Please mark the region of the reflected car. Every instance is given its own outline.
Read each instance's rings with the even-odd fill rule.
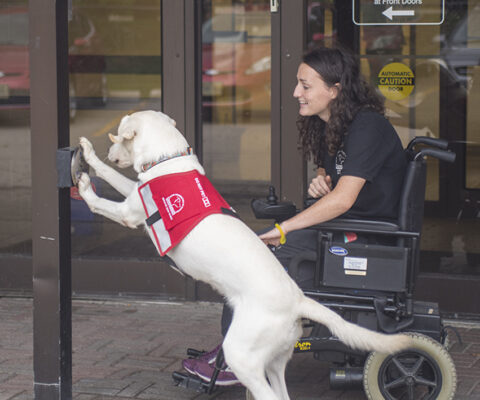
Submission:
[[[24,8],[8,8],[0,11],[0,108],[27,108],[29,103],[29,98],[30,76],[29,72],[28,33],[28,14]]]
[[[216,15],[202,24],[202,103],[204,107],[228,107],[237,106],[248,112],[252,108],[259,110],[269,110],[270,104],[271,39],[270,26],[270,15],[264,11],[254,11],[234,14],[228,13]]]
[[[204,21],[202,27],[202,99],[203,107],[230,107],[237,106],[240,110],[248,112],[252,110],[270,111],[271,83],[271,16],[269,4],[263,4],[252,7],[246,6],[241,11],[226,7],[210,18]],[[332,5],[319,2],[314,2],[309,5],[308,12],[308,27],[309,45],[315,46],[331,44],[336,36],[336,32],[326,33],[324,23],[325,15],[334,11]]]
[[[417,82],[428,81],[435,76],[443,76],[443,81],[447,88],[450,103],[454,103],[458,100],[463,102],[473,87],[474,69],[480,65],[480,33],[476,33],[480,24],[480,5],[477,5],[456,22],[449,33],[436,36],[432,40],[440,45],[440,51],[437,57],[415,59],[415,73]],[[416,87],[414,101],[408,98],[399,103],[406,107],[415,107],[432,97],[439,98],[439,84],[431,86],[426,85],[420,89]]]
[[[454,80],[463,85],[467,90],[471,89],[473,83],[470,69],[480,66],[480,32],[478,27],[480,23],[480,4],[476,4],[457,24],[448,36],[440,35],[438,39],[441,45],[441,57]]]
[[[29,44],[28,15],[28,9],[21,7],[9,7],[0,10],[0,109],[29,108],[30,98]],[[94,101],[98,104],[104,105],[107,97],[107,85],[105,71],[105,61],[103,56],[88,56],[93,46],[98,46],[98,37],[92,22],[87,18],[79,14],[74,13],[73,18],[69,26],[71,40],[69,44],[70,100],[70,116],[73,120],[77,108],[82,101]]]

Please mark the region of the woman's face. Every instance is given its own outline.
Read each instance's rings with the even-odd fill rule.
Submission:
[[[293,95],[299,102],[299,114],[303,116],[310,116],[317,115],[326,122],[328,122],[330,116],[329,105],[331,101],[337,97],[338,91],[337,84],[329,88],[316,71],[305,63],[301,63],[298,69],[297,76],[297,83]]]

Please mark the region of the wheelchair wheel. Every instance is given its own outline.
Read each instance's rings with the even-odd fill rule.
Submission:
[[[252,394],[247,388],[246,390],[246,400],[255,400],[255,399]]]
[[[406,399],[411,400],[453,400],[456,389],[456,370],[452,359],[444,346],[429,337],[416,333],[409,333],[413,340],[413,346],[405,351],[392,355],[383,354],[376,352],[371,353],[365,362],[363,383],[366,396],[371,400],[387,399],[392,400]]]

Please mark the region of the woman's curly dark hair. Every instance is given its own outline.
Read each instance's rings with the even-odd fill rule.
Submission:
[[[316,48],[304,55],[302,61],[317,72],[329,88],[339,83],[339,92],[336,98],[329,103],[330,116],[327,124],[316,115],[306,117],[300,116],[296,123],[299,130],[299,141],[302,147],[304,155],[308,161],[312,156],[316,165],[320,166],[325,151],[333,156],[341,147],[350,124],[359,110],[368,108],[384,114],[384,99],[372,89],[360,73],[359,64],[351,52],[338,48]]]

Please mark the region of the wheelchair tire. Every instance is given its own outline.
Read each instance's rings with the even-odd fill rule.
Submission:
[[[455,365],[449,353],[441,344],[427,336],[416,333],[409,333],[413,340],[413,347],[393,355],[383,354],[376,352],[370,354],[365,363],[363,381],[364,389],[368,399],[374,400],[384,399],[389,400],[403,399],[414,400],[418,399],[429,400],[453,400],[457,382]]]

